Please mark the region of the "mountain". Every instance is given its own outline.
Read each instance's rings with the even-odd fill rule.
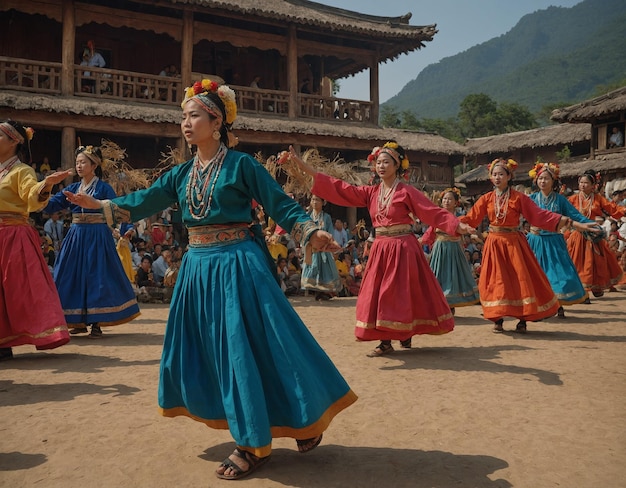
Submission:
[[[401,111],[412,111],[419,119],[428,118],[446,119],[458,115],[460,102],[469,94],[485,93],[498,102],[518,103],[537,113],[544,106],[564,102],[573,104],[597,95],[596,86],[618,82],[626,77],[626,0],[585,0],[571,8],[553,7],[526,15],[507,33],[428,66],[396,95],[383,104]]]

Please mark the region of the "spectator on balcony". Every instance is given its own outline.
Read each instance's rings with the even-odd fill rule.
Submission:
[[[310,79],[306,77],[300,87],[300,93],[306,94],[310,94],[312,93]]]
[[[612,133],[609,139],[609,142],[608,146],[609,148],[622,147],[624,144],[624,136],[623,134],[617,126],[613,126]]]
[[[259,84],[261,79],[262,78],[258,75],[256,76],[255,76],[250,84],[251,89],[252,88],[259,89],[261,88]]]
[[[83,51],[81,65],[85,66],[103,68],[106,66],[106,62],[101,54],[95,50],[95,43],[91,39],[87,44]],[[82,82],[82,92],[94,92],[95,84],[95,80],[83,79]],[[92,76],[90,71],[83,71],[83,78]]]

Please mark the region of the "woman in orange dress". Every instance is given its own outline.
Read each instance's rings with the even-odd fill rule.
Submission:
[[[536,321],[555,315],[559,307],[559,303],[546,276],[531,249],[524,234],[519,229],[521,215],[533,226],[552,231],[570,224],[571,219],[538,207],[527,195],[510,188],[510,182],[517,164],[514,160],[496,159],[489,166],[491,182],[495,186],[494,190],[480,197],[467,214],[459,219],[474,227],[478,226],[486,215],[490,223],[490,230],[484,246],[479,283],[479,291],[484,318],[494,322],[494,332],[504,332],[503,321],[506,316],[518,318],[516,332],[526,333],[527,321]]]
[[[595,297],[603,296],[604,290],[610,288],[619,282],[622,275],[622,270],[614,254],[609,248],[606,239],[587,239],[581,232],[572,232],[568,239],[567,248],[585,289],[592,292]],[[610,216],[617,220],[626,215],[626,208],[618,205],[608,200],[598,193],[597,189],[601,183],[600,176],[592,170],[587,170],[578,178],[579,192],[568,198],[571,204],[584,216],[592,220],[598,217]]]

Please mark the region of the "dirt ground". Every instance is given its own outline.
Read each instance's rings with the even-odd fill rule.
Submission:
[[[529,334],[494,334],[477,306],[457,310],[457,326],[450,335],[414,337],[414,349],[375,359],[365,355],[376,344],[356,342],[353,334],[355,298],[342,298],[320,303],[307,296],[290,300],[360,399],[333,421],[318,449],[303,456],[296,451],[293,439],[276,439],[271,463],[237,484],[256,487],[413,487],[417,488],[480,487],[533,487],[617,488],[626,486],[626,291],[621,291],[566,309],[568,318],[529,323]],[[234,447],[228,432],[212,430],[187,418],[164,419],[157,412],[157,381],[167,305],[142,305],[142,315],[130,324],[106,329],[100,341],[78,335],[66,346],[50,352],[36,352],[32,346],[14,348],[15,360],[0,363],[0,487],[123,487],[152,488],[231,486],[232,482],[217,480],[212,472]],[[504,328],[514,329],[515,320],[507,320]]]

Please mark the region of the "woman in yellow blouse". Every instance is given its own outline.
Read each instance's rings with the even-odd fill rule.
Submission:
[[[0,122],[0,361],[13,358],[12,347],[27,344],[35,345],[37,349],[51,349],[69,342],[69,334],[54,282],[44,258],[38,233],[28,222],[29,213],[40,210],[47,204],[52,186],[62,181],[70,175],[72,171],[54,172],[39,183],[31,166],[21,162],[19,154],[32,138],[33,130],[10,120]]]

